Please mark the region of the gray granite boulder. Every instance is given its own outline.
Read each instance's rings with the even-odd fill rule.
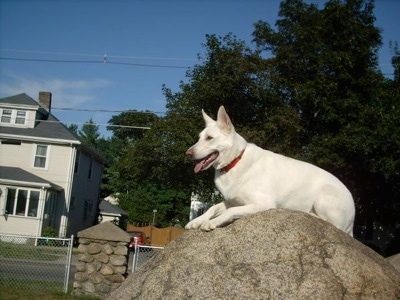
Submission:
[[[397,254],[386,258],[386,260],[394,266],[396,270],[400,272],[400,253]]]
[[[120,299],[277,299],[400,299],[400,275],[391,264],[375,252],[329,224],[313,216],[300,212],[288,210],[270,210],[241,219],[224,228],[218,228],[210,233],[197,230],[189,231],[169,244],[161,253],[146,263],[126,280],[121,286],[106,297],[107,300]]]

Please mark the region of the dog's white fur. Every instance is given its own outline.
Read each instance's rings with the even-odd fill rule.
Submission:
[[[241,217],[274,208],[285,208],[308,212],[330,223],[352,236],[355,211],[354,202],[351,194],[344,184],[331,174],[324,170],[311,164],[283,156],[263,149],[253,144],[248,143],[236,132],[230,118],[222,105],[218,112],[217,122],[202,111],[206,126],[204,130],[200,133],[198,142],[187,150],[186,154],[198,162],[195,168],[195,173],[207,169],[212,165],[215,169],[215,183],[225,200],[211,207],[207,212],[188,223],[185,229],[194,229],[199,228],[206,231],[228,224]],[[224,172],[223,167],[231,164],[235,159],[239,162],[231,169]],[[236,159],[244,151],[240,159]]]

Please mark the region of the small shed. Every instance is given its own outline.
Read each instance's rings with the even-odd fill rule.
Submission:
[[[114,223],[116,225],[125,230],[126,225],[127,221],[128,213],[116,205],[112,204],[106,200],[102,199],[99,204],[99,223],[110,222]]]

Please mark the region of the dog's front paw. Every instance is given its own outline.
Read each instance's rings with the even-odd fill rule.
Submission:
[[[211,221],[207,221],[202,224],[200,228],[202,229],[200,230],[206,231],[210,231],[215,230],[217,226],[215,225],[217,224],[213,224],[215,223]]]
[[[190,221],[187,225],[186,223],[185,229],[190,230],[191,229],[195,229],[199,227],[197,226],[196,228],[196,226],[193,222],[192,220],[191,223]]]
[[[204,222],[200,221],[202,220],[197,218],[193,220],[188,223],[185,227],[185,229],[195,229],[200,228],[203,223]]]

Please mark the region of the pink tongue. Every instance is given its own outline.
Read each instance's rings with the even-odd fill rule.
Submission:
[[[204,164],[205,160],[202,160],[200,161],[195,165],[194,172],[197,173],[201,171]]]

